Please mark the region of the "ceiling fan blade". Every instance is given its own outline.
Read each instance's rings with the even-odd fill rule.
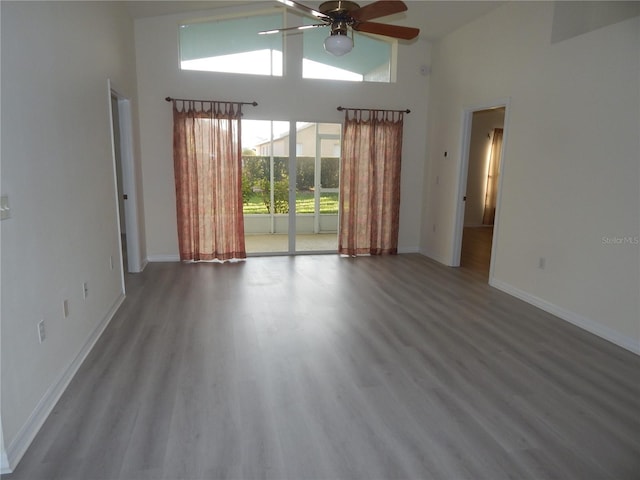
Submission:
[[[375,34],[408,40],[412,39],[418,36],[420,31],[418,28],[400,26],[371,22],[355,23],[352,28],[357,31]]]
[[[403,1],[395,0],[381,0],[352,11],[348,13],[355,21],[364,22],[373,19],[402,12],[407,10],[407,6]]]
[[[304,12],[306,14],[325,21],[331,21],[331,17],[321,12],[306,6],[302,4],[292,0],[276,0],[288,7]]]
[[[328,26],[330,24],[324,23],[320,24],[304,25],[301,26],[277,29],[262,31],[258,32],[259,35],[265,35],[279,33],[281,32],[298,31],[315,28]]]

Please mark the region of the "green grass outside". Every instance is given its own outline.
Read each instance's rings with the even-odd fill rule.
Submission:
[[[314,194],[311,192],[298,192],[296,196],[296,213],[301,214],[314,214]],[[320,214],[338,214],[338,193],[323,193],[320,199]],[[244,204],[243,211],[244,214],[267,214],[268,211],[262,200],[262,195],[258,193],[253,195],[248,202]]]

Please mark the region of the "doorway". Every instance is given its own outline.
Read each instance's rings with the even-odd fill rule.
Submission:
[[[507,109],[506,103],[485,107],[474,108],[465,111],[463,154],[460,183],[461,200],[459,204],[456,241],[457,247],[454,265],[462,267],[488,280],[491,278],[493,252],[495,252],[496,223],[504,146],[504,128]]]
[[[242,120],[243,177],[243,207],[247,255],[280,255],[310,253],[337,253],[339,166],[341,139],[341,124],[308,122],[290,122]]]
[[[115,163],[116,177],[116,186],[118,205],[120,236],[120,245],[123,268],[123,271],[128,272],[128,266],[126,232],[126,222],[125,203],[126,195],[123,188],[123,173],[121,147],[120,125],[118,99],[116,95],[112,92],[111,97],[112,127],[113,135],[113,147]]]
[[[138,224],[137,193],[133,149],[133,138],[131,104],[129,99],[118,92],[108,81],[114,170],[114,176],[117,199],[117,209],[120,237],[120,256],[119,260],[122,266],[124,292],[124,272],[135,273],[142,271],[143,266],[141,261]],[[112,269],[116,260],[112,259]]]

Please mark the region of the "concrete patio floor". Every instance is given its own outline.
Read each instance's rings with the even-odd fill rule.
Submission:
[[[247,254],[274,253],[288,254],[288,235],[284,234],[248,234],[244,236]],[[296,235],[296,252],[337,252],[337,233],[322,233],[318,234],[300,234]]]

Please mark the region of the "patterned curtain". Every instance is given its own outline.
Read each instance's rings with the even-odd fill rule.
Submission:
[[[399,221],[401,156],[402,145],[403,117],[402,112],[347,110],[343,130],[343,139],[340,184],[340,224],[338,253],[353,256],[366,254],[375,255],[397,253]]]
[[[174,134],[173,145],[179,249],[181,261],[192,261],[227,260],[246,258],[243,216],[241,168],[241,105],[233,103],[203,102],[173,100]]]
[[[502,146],[503,131],[500,127],[493,130],[493,136],[489,164],[486,186],[485,202],[483,216],[483,224],[488,225],[493,225],[495,220],[495,213],[497,202],[497,194],[500,162]]]

